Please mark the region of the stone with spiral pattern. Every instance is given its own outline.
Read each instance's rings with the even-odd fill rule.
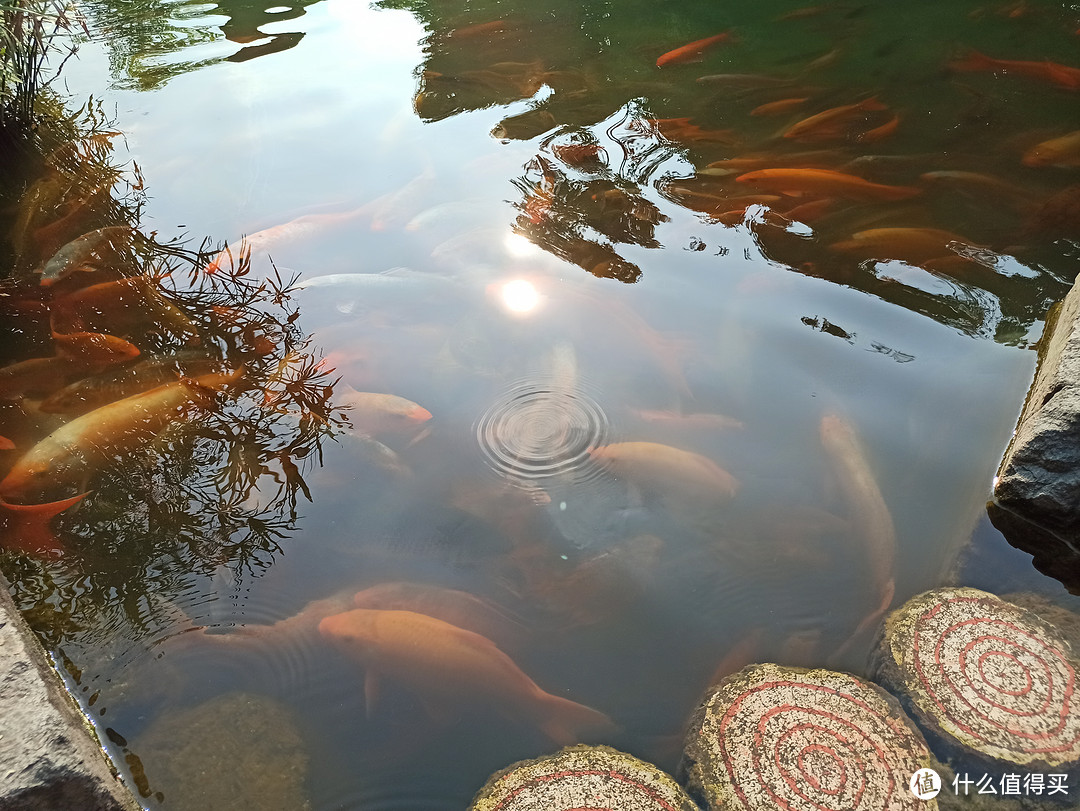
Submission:
[[[578,746],[566,747],[556,754],[517,763],[493,775],[474,799],[468,811],[625,811],[698,811],[697,806],[672,778],[657,767],[608,746]]]
[[[971,760],[994,763],[1000,771],[1064,771],[1080,762],[1080,705],[1076,694],[1078,663],[1067,640],[1038,615],[987,592],[969,588],[947,588],[916,596],[887,617],[880,655],[880,681],[899,695],[935,747],[940,742],[942,755],[961,763]]]
[[[710,688],[691,722],[680,772],[686,779],[687,791],[711,811],[916,811],[934,811],[937,800],[918,800],[908,786],[914,772],[935,765],[925,740],[894,699],[878,686],[844,673],[760,664],[747,667]]]

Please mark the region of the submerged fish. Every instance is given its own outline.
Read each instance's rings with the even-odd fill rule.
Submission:
[[[63,332],[89,331],[107,331],[113,334],[126,334],[135,328],[150,325],[190,342],[198,339],[198,330],[187,315],[168,299],[162,292],[159,279],[150,275],[141,275],[92,285],[55,299],[52,304],[52,323],[55,330]]]
[[[621,478],[640,488],[645,494],[674,495],[695,499],[726,500],[734,496],[739,488],[738,480],[711,460],[699,454],[662,444],[649,442],[623,442],[596,448],[589,452],[591,458]]]
[[[52,518],[81,501],[88,493],[82,494],[58,501],[41,504],[21,505],[11,504],[0,497],[0,525],[3,529],[0,539],[0,546],[16,551],[53,556],[64,552],[63,547],[49,526]]]
[[[346,386],[345,391],[339,392],[336,402],[337,406],[348,406],[348,419],[355,430],[376,438],[388,434],[408,434],[419,430],[432,416],[430,412],[414,402],[392,394],[361,392]]]
[[[365,668],[365,695],[369,712],[376,699],[378,678],[387,677],[413,690],[434,719],[452,718],[468,707],[489,706],[511,720],[538,726],[556,745],[571,745],[589,735],[611,733],[615,727],[610,718],[596,710],[544,691],[488,638],[443,621],[411,611],[356,609],[321,620],[319,631],[361,661]]]
[[[519,643],[528,630],[523,622],[492,602],[464,591],[425,584],[402,581],[381,583],[357,592],[352,597],[351,608],[410,611],[431,617],[485,637],[504,648]]]
[[[971,245],[965,238],[944,230],[929,228],[900,227],[896,228],[878,228],[861,231],[852,235],[850,239],[832,244],[830,249],[864,258],[902,260],[914,264],[945,257],[961,257],[949,247],[953,244]]]
[[[972,51],[964,57],[950,62],[948,66],[951,70],[966,72],[986,72],[1012,74],[1050,83],[1067,90],[1080,90],[1080,69],[1049,61],[1031,61],[998,59],[990,57],[977,51]]]
[[[888,108],[874,97],[857,103],[835,107],[816,114],[800,121],[788,128],[783,134],[784,138],[806,141],[815,141],[841,139],[854,135],[856,128],[865,134],[869,113],[886,110]]]
[[[182,417],[193,407],[206,406],[212,401],[215,391],[234,383],[242,373],[238,371],[231,374],[210,374],[193,380],[183,379],[93,410],[67,423],[37,443],[19,459],[0,483],[0,497],[23,499],[85,480],[91,473],[119,455],[139,447],[174,421]]]
[[[123,250],[131,246],[138,232],[128,226],[112,226],[92,231],[73,240],[62,247],[53,255],[40,271],[40,286],[52,286],[77,271],[94,271],[100,269],[95,262],[114,262]]]
[[[0,368],[0,400],[13,400],[25,396],[47,396],[66,385],[76,375],[87,372],[86,366],[73,358],[64,356],[53,356],[42,358],[32,358],[14,363]]]
[[[649,410],[631,409],[631,413],[638,418],[647,422],[681,429],[706,430],[723,430],[743,427],[743,423],[736,419],[725,415],[712,413],[692,413],[688,414],[667,410]]]
[[[149,357],[133,365],[109,369],[99,374],[81,379],[54,392],[38,406],[42,412],[76,415],[164,384],[174,382],[183,377],[193,377],[225,369],[223,362],[203,355],[174,355]]]
[[[895,594],[896,533],[892,518],[854,427],[848,420],[836,414],[827,414],[822,417],[820,428],[821,440],[832,470],[838,481],[853,532],[864,548],[869,564],[869,573],[879,602],[837,653],[839,656],[856,639],[874,626],[891,605]]]
[[[803,106],[810,99],[807,97],[793,97],[769,102],[759,105],[750,111],[748,115],[755,116],[766,116],[781,115]]]
[[[860,177],[826,169],[794,168],[776,168],[753,171],[739,176],[735,181],[752,185],[768,190],[783,192],[806,192],[865,201],[898,201],[921,194],[920,188],[885,185],[868,181]]]
[[[1039,143],[1026,152],[1022,159],[1024,165],[1034,167],[1076,167],[1080,166],[1080,130],[1076,130],[1065,135]]]
[[[125,363],[139,356],[140,350],[132,343],[116,336],[102,333],[90,332],[59,333],[53,332],[52,336],[58,354],[70,358],[92,370],[99,371],[110,366]]]
[[[675,64],[700,61],[707,50],[731,39],[730,33],[726,32],[692,42],[663,54],[656,61],[657,68]]]

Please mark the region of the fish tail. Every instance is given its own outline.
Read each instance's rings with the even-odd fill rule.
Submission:
[[[581,742],[584,738],[593,737],[603,738],[611,735],[617,730],[617,726],[607,715],[590,707],[550,694],[545,694],[545,698],[539,708],[543,717],[539,724],[541,731],[557,745],[566,746]]]
[[[47,503],[26,505],[11,504],[0,497],[0,521],[3,525],[3,535],[0,544],[14,550],[38,555],[55,556],[64,553],[63,545],[50,528],[50,522],[55,516],[79,502],[89,494],[88,492],[70,498]]]

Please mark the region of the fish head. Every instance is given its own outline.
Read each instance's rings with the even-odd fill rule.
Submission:
[[[361,608],[331,615],[322,619],[319,623],[318,629],[322,637],[349,650],[350,652],[363,658],[370,654],[375,646],[377,633],[376,622],[379,611]]]
[[[18,462],[0,482],[0,498],[20,500],[38,495],[46,491],[55,480],[57,471],[54,470],[47,460],[28,460],[24,459]]]

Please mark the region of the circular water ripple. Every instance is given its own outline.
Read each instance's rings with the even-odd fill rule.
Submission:
[[[597,403],[581,391],[548,381],[531,378],[515,384],[487,410],[477,423],[476,432],[481,449],[490,465],[497,471],[514,479],[533,481],[576,474],[589,475],[598,472],[588,453],[590,448],[608,444],[609,425],[606,415]]]

